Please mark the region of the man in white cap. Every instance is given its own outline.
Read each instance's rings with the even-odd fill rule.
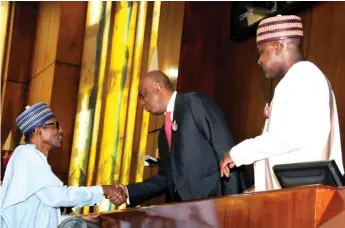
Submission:
[[[282,78],[275,89],[273,99],[270,106],[266,111],[268,115],[261,135],[254,138],[245,140],[226,153],[220,163],[221,176],[229,176],[231,167],[252,164],[254,163],[255,192],[281,188],[272,170],[273,166],[277,164],[305,162],[334,159],[342,174],[344,175],[338,119],[335,97],[327,79],[317,66],[310,62],[304,60],[301,46],[303,34],[302,22],[300,17],[292,15],[284,16],[279,15],[262,20],[258,26],[257,33],[257,46],[260,56],[258,63],[262,68],[268,79]]]
[[[63,131],[53,112],[49,108],[46,104],[40,102],[26,109],[16,120],[17,125],[25,137],[27,144],[18,146],[15,150],[8,164],[4,178],[1,199],[1,212],[0,227],[5,228],[30,228],[47,227],[56,228],[62,220],[61,217],[60,207],[70,207],[75,206],[79,207],[98,204],[101,200],[103,195],[114,198],[123,198],[117,185],[113,186],[109,185],[88,187],[67,187],[56,177],[47,161],[47,158],[51,150],[62,148]]]

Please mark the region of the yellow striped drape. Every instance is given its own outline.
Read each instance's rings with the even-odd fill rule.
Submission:
[[[159,27],[160,15],[161,2],[155,0],[153,10],[153,15],[151,31],[151,35],[150,39],[148,65],[147,71],[159,69],[158,66],[157,44],[158,38],[158,31]],[[138,155],[144,155],[146,150],[147,139],[147,135],[149,123],[149,119],[150,115],[148,112],[143,112],[142,116],[141,125],[141,131],[139,147]],[[140,182],[143,180],[144,168],[144,161],[140,158],[137,163],[135,182]]]
[[[152,59],[156,50],[159,19],[159,12],[160,2],[105,2],[95,1],[88,4],[87,22],[85,34],[83,61],[79,90],[78,110],[76,118],[69,177],[69,184],[77,186],[88,185],[113,184],[118,181],[124,184],[128,184],[130,180],[130,175],[133,145],[139,143],[137,154],[145,154],[149,115],[140,111],[137,115],[138,97],[138,89],[141,75],[144,75],[153,64]],[[116,208],[107,200],[103,199],[100,206],[95,208],[95,211],[108,211]],[[138,159],[135,180],[140,181],[143,177],[143,161]],[[147,10],[153,10],[152,26],[147,26]],[[150,39],[148,50],[144,50],[144,39]],[[82,213],[90,213],[89,207],[85,207]],[[136,136],[134,132],[140,130],[140,135]],[[141,65],[144,60],[148,65]],[[154,7],[147,6],[154,3]],[[151,32],[151,36],[144,35]]]
[[[143,56],[143,46],[146,18],[147,2],[141,2],[139,5],[138,22],[136,31],[135,42],[136,47],[135,47],[133,63],[133,68],[131,82],[130,86],[129,101],[127,116],[128,121],[127,122],[124,145],[124,151],[123,156],[121,173],[120,182],[125,185],[129,183],[131,163],[133,144],[134,132],[136,124],[136,116],[138,97],[138,92],[141,70],[141,65]]]
[[[134,39],[138,6],[139,2],[116,2],[116,11],[114,25],[114,32],[110,60],[110,70],[108,79],[106,100],[105,101],[105,109],[103,133],[101,144],[102,152],[101,150],[98,166],[97,184],[112,184],[120,179],[121,164],[124,142],[128,101],[128,95],[130,86],[131,78]],[[99,210],[103,211],[112,209],[112,204],[107,200],[103,200]]]
[[[86,175],[94,172],[98,132],[100,113],[102,104],[101,99],[103,88],[106,60],[106,49],[108,45],[109,27],[111,16],[111,2],[92,1],[88,3],[88,7],[85,32],[84,49],[79,89],[77,113],[75,123],[74,134],[69,174],[69,184],[73,186],[78,186],[91,185],[93,175]],[[82,212],[78,208],[77,212]],[[88,212],[88,207],[85,211]]]
[[[11,33],[7,34],[8,29],[9,25],[10,19],[11,2],[0,1],[0,69],[1,87],[2,95],[1,93],[1,98],[2,102],[1,103],[1,107],[3,107],[5,93],[6,87],[6,82],[5,84],[7,73],[4,69],[5,62],[4,60],[5,56],[6,44],[6,39],[10,39],[12,38],[7,36],[11,35]],[[14,7],[12,7],[12,15],[14,15]]]

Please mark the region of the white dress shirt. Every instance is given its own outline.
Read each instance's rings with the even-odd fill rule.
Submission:
[[[171,116],[171,121],[173,121],[173,116],[175,104],[176,96],[177,93],[178,92],[174,91],[168,103],[166,112],[164,113],[169,112],[171,112],[170,118]]]

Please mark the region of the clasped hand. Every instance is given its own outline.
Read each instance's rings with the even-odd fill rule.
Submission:
[[[222,178],[224,176],[229,177],[230,175],[230,169],[231,169],[235,167],[235,164],[230,155],[227,151],[222,158],[220,162],[219,169],[220,167],[220,174]]]
[[[126,187],[123,185],[118,183],[114,185],[102,185],[103,190],[105,198],[110,200],[110,202],[118,206],[119,206],[126,202],[126,201],[128,197],[128,193]]]

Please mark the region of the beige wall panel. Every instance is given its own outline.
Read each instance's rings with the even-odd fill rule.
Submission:
[[[176,88],[177,75],[171,75],[171,73],[177,72],[179,63],[181,42],[183,23],[184,14],[184,10],[185,2],[162,2],[161,9],[159,30],[158,41],[158,52],[157,50],[158,57],[159,69],[170,75],[168,75],[171,80]]]
[[[21,133],[16,125],[16,119],[21,112],[23,111],[23,107],[25,107],[25,101],[26,91],[27,85],[22,83],[12,82],[9,81],[5,83],[7,88],[5,96],[7,98],[3,101],[3,105],[6,109],[3,114],[1,124],[1,145],[3,145],[8,136],[11,131],[12,133],[12,146],[13,144],[12,150],[14,147],[19,142],[21,137]]]
[[[81,13],[86,12],[87,8],[87,2],[80,1],[82,2],[61,2],[61,10],[60,25],[58,37],[58,45],[56,57],[56,60],[62,62],[80,65],[81,61],[83,47],[85,26],[86,15],[84,16],[77,15],[76,12]]]
[[[33,54],[31,77],[34,77],[41,72],[54,63],[56,56],[59,22],[60,6],[58,2],[40,2],[37,22],[36,37]]]
[[[50,104],[53,85],[54,70],[55,66],[56,65],[52,64],[46,69],[38,75],[36,77],[32,78],[29,84],[29,90],[28,103],[24,106],[29,105],[31,105],[37,102],[41,101],[47,103],[48,105]]]
[[[69,162],[71,153],[71,149],[73,136],[74,124],[76,112],[77,95],[78,91],[80,70],[78,66],[73,65],[56,63],[55,68],[53,85],[51,97],[51,109],[56,115],[64,131],[63,145],[62,149],[59,150],[49,156],[49,161],[52,167],[54,172],[68,174],[69,168]]]

